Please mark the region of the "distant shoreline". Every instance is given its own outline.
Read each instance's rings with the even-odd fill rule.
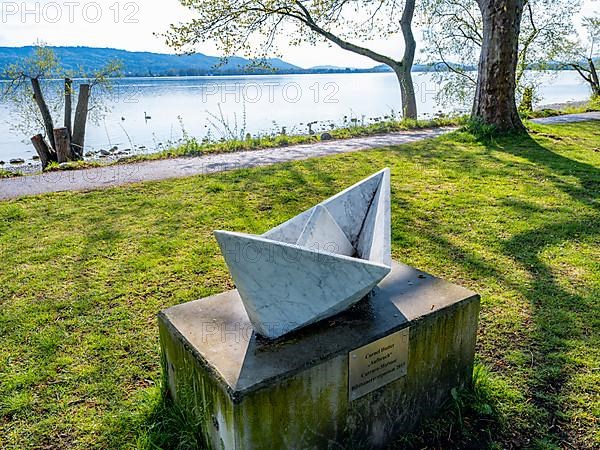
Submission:
[[[327,71],[312,71],[308,70],[302,71],[276,71],[268,73],[261,72],[257,73],[253,72],[212,73],[193,75],[181,75],[161,74],[157,75],[125,74],[121,75],[123,76],[112,78],[117,80],[120,79],[146,78],[151,79],[184,78],[218,78],[242,76],[264,76],[266,77],[288,75],[330,75],[373,74],[391,74],[394,72],[390,70],[356,69],[351,70]],[[555,69],[527,69],[531,71],[554,72],[576,72],[575,70],[566,68],[562,69],[557,68]],[[433,69],[418,69],[413,69],[411,73],[430,73],[437,71]],[[0,76],[0,82],[10,81],[10,79],[5,77]],[[85,78],[80,76],[73,77],[74,80]],[[58,77],[50,80],[60,80]],[[476,72],[475,70],[467,72]]]
[[[389,73],[394,73],[391,71],[377,71],[369,69],[360,70],[359,68],[355,70],[347,71],[343,70],[337,71],[295,71],[289,72],[277,71],[268,73],[260,72],[251,72],[213,73],[189,75],[181,74],[172,75],[172,74],[147,75],[139,74],[124,74],[120,77],[116,77],[113,79],[132,78],[147,78],[151,79],[170,78],[198,78],[202,77],[209,78],[217,78],[237,76],[266,76],[299,75],[325,75],[330,74],[334,75],[353,74],[366,74],[370,73],[374,74]],[[0,77],[0,81],[8,81],[11,79],[1,76]],[[432,72],[423,70],[424,71],[412,71],[415,73],[423,73]],[[79,75],[72,77],[72,79],[77,79],[84,78]]]

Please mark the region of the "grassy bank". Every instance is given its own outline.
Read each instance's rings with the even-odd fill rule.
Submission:
[[[352,119],[343,126],[326,130],[322,128],[312,134],[287,134],[275,133],[253,136],[237,137],[231,136],[217,140],[202,140],[188,135],[183,128],[184,137],[181,142],[157,152],[118,157],[109,155],[106,159],[88,159],[60,164],[53,162],[46,168],[47,172],[78,170],[106,166],[180,157],[192,157],[213,154],[265,149],[320,142],[324,133],[328,135],[327,139],[337,140],[358,137],[374,136],[380,134],[420,129],[443,127],[458,127],[469,123],[469,116],[440,117],[428,120],[396,119],[391,115],[373,119],[368,124],[362,124],[356,119]],[[547,108],[535,111],[521,112],[522,119],[531,119],[589,112],[600,111],[600,99],[593,99],[582,104],[571,105],[565,104],[556,109]],[[40,167],[26,167],[18,166],[8,170],[0,169],[0,178],[4,178],[39,173]]]
[[[15,172],[9,171],[2,169],[0,169],[0,179],[5,178],[7,178],[19,176],[22,175],[18,172]]]
[[[528,112],[523,114],[523,118],[530,119],[557,116],[571,114],[579,114],[589,112],[600,111],[600,97],[595,97],[586,102],[577,102],[574,104],[561,104],[558,109],[551,107]]]
[[[170,181],[147,183],[86,193],[61,193],[0,203],[0,447],[8,449],[43,448],[177,448],[177,442],[193,442],[196,437],[179,415],[172,413],[161,394],[156,314],[161,308],[213,294],[233,287],[211,231],[217,228],[260,233],[386,165],[392,169],[393,251],[394,258],[477,291],[483,296],[477,357],[479,365],[475,392],[456,393],[443,420],[428,424],[423,431],[398,443],[398,447],[475,448],[593,448],[600,445],[598,430],[600,375],[600,129],[597,122],[555,126],[532,126],[532,136],[506,137],[482,144],[466,133],[452,133],[441,138],[390,148]]]

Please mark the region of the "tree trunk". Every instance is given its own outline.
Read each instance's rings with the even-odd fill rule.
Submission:
[[[403,65],[392,66],[400,85],[401,96],[402,114],[403,118],[417,119],[417,109],[415,91],[410,68]]]
[[[54,126],[52,117],[46,102],[43,95],[40,84],[39,79],[35,78],[31,78],[32,89],[34,94],[34,99],[40,111],[48,139],[52,147],[54,148],[54,139],[53,132]]]
[[[400,84],[403,115],[406,118],[417,119],[417,111],[415,94],[413,82],[411,74],[416,48],[416,43],[411,29],[415,8],[415,4],[416,0],[406,0],[400,24],[405,44],[405,48],[404,55],[401,61],[385,56],[367,48],[351,43],[324,29],[315,23],[307,9],[299,0],[295,2],[304,13],[305,19],[301,20],[302,24],[307,25],[311,30],[337,45],[343,49],[369,58],[379,63],[384,64],[393,69],[397,76]]]
[[[90,91],[90,84],[82,84],[79,89],[79,93],[74,122],[72,143],[75,155],[77,159],[81,159],[83,155],[85,140],[86,127],[88,114]]]
[[[406,0],[401,20],[401,28],[403,35],[405,46],[404,54],[402,59],[400,68],[393,68],[396,74],[400,84],[403,113],[403,118],[417,119],[417,109],[415,91],[412,76],[412,69],[414,61],[416,48],[416,42],[412,30],[412,21],[414,16],[415,6],[415,0]]]
[[[526,86],[523,91],[521,102],[518,108],[518,111],[525,114],[530,114],[533,110],[533,106],[534,90],[533,86]]]
[[[58,128],[54,130],[54,137],[56,145],[55,147],[57,158],[58,163],[63,163],[69,161],[73,159],[71,148],[71,141],[69,133],[67,128]]]
[[[64,120],[64,126],[68,131],[70,136],[72,136],[72,80],[69,78],[65,78],[64,90],[65,94]]]
[[[516,69],[518,57],[518,40],[524,4],[524,0],[478,0],[483,19],[483,41],[478,71],[478,77],[475,97],[471,116],[487,124],[495,126],[498,131],[523,131],[525,128],[518,114],[515,100],[516,80]]]
[[[37,134],[30,139],[36,151],[40,158],[40,161],[42,165],[42,169],[45,170],[50,162],[57,162],[57,157],[56,152],[50,147],[41,134]]]
[[[592,59],[591,58],[587,60],[590,68],[590,77],[592,81],[591,85],[592,89],[593,96],[595,97],[599,97],[600,95],[600,82],[598,74],[594,63]]]

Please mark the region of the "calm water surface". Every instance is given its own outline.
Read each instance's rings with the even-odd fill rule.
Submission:
[[[327,129],[333,124],[342,125],[344,121],[367,122],[373,118],[386,116],[400,109],[399,89],[394,74],[349,74],[215,77],[133,78],[115,80],[114,91],[108,99],[110,111],[99,124],[89,124],[86,143],[87,151],[105,149],[118,146],[120,150],[130,149],[134,152],[148,152],[163,148],[182,139],[185,134],[201,138],[208,135],[214,139],[263,133],[278,132],[284,127],[287,133],[308,133],[308,123],[315,122],[310,128],[316,131]],[[584,100],[589,96],[589,89],[574,72],[561,72],[546,77],[541,89],[542,103],[549,103]],[[29,142],[29,138],[11,129],[10,124],[14,119],[8,106],[0,103],[0,160],[21,157],[29,160],[35,152]],[[439,111],[448,112],[462,108],[442,108],[436,104],[435,95],[439,88],[428,73],[414,73],[419,113],[422,118],[430,117]]]

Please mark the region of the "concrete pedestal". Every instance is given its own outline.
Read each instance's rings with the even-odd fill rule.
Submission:
[[[401,434],[414,428],[423,418],[434,415],[450,396],[450,389],[463,387],[471,381],[479,308],[479,295],[399,263],[394,263],[392,271],[369,298],[362,301],[352,309],[275,341],[269,341],[257,335],[253,330],[237,292],[233,291],[170,308],[159,314],[160,337],[170,392],[176,403],[188,413],[196,416],[213,449],[378,448],[390,443]]]

